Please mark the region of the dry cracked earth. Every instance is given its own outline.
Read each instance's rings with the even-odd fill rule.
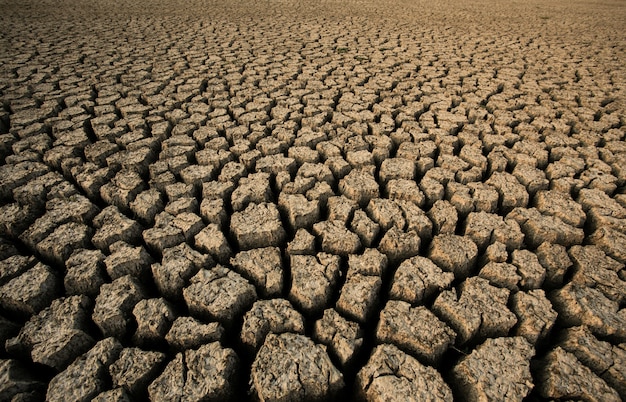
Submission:
[[[616,401],[626,398],[626,4],[622,1],[424,1],[174,0],[0,1],[0,401],[369,400],[563,400]]]

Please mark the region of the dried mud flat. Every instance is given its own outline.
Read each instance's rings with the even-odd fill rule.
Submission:
[[[625,95],[626,5],[620,1],[441,2],[363,1],[133,1],[19,1],[0,1],[0,401],[249,400],[272,401],[331,400],[564,400],[615,401],[626,398],[626,188]]]

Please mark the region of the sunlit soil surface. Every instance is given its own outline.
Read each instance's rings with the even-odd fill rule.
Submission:
[[[333,400],[565,400],[616,401],[626,397],[626,97],[626,4],[622,1],[245,1],[0,1],[0,401],[249,400],[272,401]]]

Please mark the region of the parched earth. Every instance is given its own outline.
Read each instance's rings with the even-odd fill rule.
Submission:
[[[626,4],[622,1],[459,1],[141,0],[129,2],[117,0],[0,0],[0,401],[251,400],[267,401],[338,400],[563,400],[618,401],[626,398]]]

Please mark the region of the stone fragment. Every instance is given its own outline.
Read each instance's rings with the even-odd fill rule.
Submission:
[[[163,298],[141,299],[133,309],[133,314],[137,323],[137,328],[133,336],[133,341],[136,345],[146,347],[159,344],[164,338],[176,316],[173,306]]]
[[[313,231],[315,235],[321,238],[321,249],[325,252],[343,256],[356,253],[361,247],[361,243],[358,235],[347,229],[341,221],[324,221],[313,224]]]
[[[199,321],[192,317],[178,317],[172,324],[169,330],[165,336],[166,340],[171,347],[176,350],[181,351],[189,349],[195,349],[204,344],[222,340],[225,331],[223,326],[217,322],[213,322],[206,324]]]
[[[286,238],[286,234],[281,222],[279,212],[274,203],[262,203],[260,204],[250,204],[245,210],[234,213],[231,218],[230,230],[238,245],[241,250],[246,250],[274,246],[282,246]]]
[[[403,261],[395,272],[393,278],[389,293],[389,297],[394,300],[401,300],[413,305],[419,304],[423,303],[443,290],[449,288],[455,276],[449,272],[444,272],[428,258],[416,256]]]
[[[115,280],[111,283],[103,284],[100,289],[100,292],[96,299],[92,318],[102,333],[105,337],[114,336],[121,339],[126,333],[128,328],[132,310],[139,301],[145,298],[145,290],[138,280],[130,275],[126,275]]]
[[[86,296],[70,296],[72,297],[54,300],[50,306],[31,318],[22,328],[17,336],[6,342],[7,351],[17,354],[27,354],[32,361],[52,367],[58,370],[64,369],[72,360],[86,351],[93,345],[94,341],[87,333],[88,319],[88,311],[91,303]]]
[[[90,401],[99,394],[107,389],[110,379],[107,379],[109,366],[117,359],[122,349],[122,345],[114,338],[110,337],[100,341],[92,348],[87,352],[79,357],[64,370],[58,374],[50,381],[47,391],[46,400],[53,402],[63,402],[68,400],[86,402]]]
[[[152,276],[157,288],[165,297],[175,300],[180,300],[182,297],[182,290],[187,284],[188,280],[202,268],[211,268],[214,264],[213,259],[208,255],[192,249],[187,243],[183,243],[171,248],[166,248],[163,252],[161,264],[157,263],[151,265]]]
[[[362,328],[358,323],[348,320],[343,317],[333,309],[326,309],[321,318],[315,322],[313,337],[315,341],[327,346],[332,354],[339,360],[341,367],[345,368],[352,365],[364,342]]]
[[[194,243],[197,249],[205,253],[207,253],[214,259],[221,263],[227,263],[232,255],[232,251],[230,246],[226,237],[217,224],[209,224],[194,236]]]
[[[465,357],[453,368],[452,373],[458,392],[470,401],[480,401],[504,399],[514,401],[523,401],[534,387],[530,369],[530,360],[535,353],[533,346],[521,337],[502,337],[504,338],[488,339],[480,345],[469,355]]]
[[[261,346],[265,340],[266,336],[271,333],[278,334],[287,332],[304,334],[304,320],[301,314],[294,309],[290,302],[284,299],[272,299],[270,300],[261,300],[254,303],[252,307],[244,316],[243,324],[240,335],[242,344],[246,346],[251,352],[255,353]]]
[[[184,300],[191,314],[201,319],[206,319],[220,322],[227,326],[246,311],[253,303],[258,298],[254,286],[234,271],[223,266],[218,265],[210,270],[202,269],[190,280],[190,285],[183,290]]]
[[[507,307],[510,292],[508,289],[498,288],[490,285],[486,279],[476,277],[464,280],[459,289],[460,297],[455,289],[444,291],[435,299],[432,310],[436,315],[450,325],[457,334],[457,340],[459,344],[464,344],[471,340],[482,339],[489,337],[505,336],[517,322],[517,318]]]
[[[54,273],[50,267],[39,262],[33,267],[29,269],[22,274],[12,279],[0,287],[0,306],[7,311],[22,317],[28,317],[37,313],[46,307],[59,295],[60,289],[59,277]]]
[[[201,346],[196,350],[187,350],[183,353],[179,353],[166,367],[162,374],[152,382],[147,389],[151,401],[185,401],[189,400],[216,401],[230,400],[235,392],[237,373],[239,366],[239,358],[232,349],[221,347],[218,341]]]
[[[429,248],[428,257],[438,266],[444,270],[453,273],[456,278],[464,278],[471,274],[477,259],[478,252],[478,248],[474,242],[468,238],[451,234],[445,234],[434,237]]]
[[[250,382],[252,395],[260,400],[267,401],[283,401],[326,400],[335,397],[344,386],[343,376],[334,366],[323,347],[312,342],[309,338],[298,334],[285,333],[279,335],[269,334],[259,351],[252,365],[251,378]]]
[[[356,392],[359,398],[368,401],[391,400],[396,401],[446,401],[450,402],[454,399],[452,392],[437,370],[431,367],[422,365],[419,361],[392,345],[384,344],[376,347],[365,366],[358,372],[355,382]]]
[[[412,308],[410,304],[403,301],[389,300],[381,312],[376,332],[376,340],[380,343],[391,343],[429,365],[436,365],[440,360],[442,355],[455,341],[456,335],[454,331],[440,320],[424,306],[420,306]]]
[[[554,291],[550,294],[550,298],[555,310],[559,313],[559,317],[565,325],[570,326],[586,325],[597,336],[615,339],[620,342],[626,342],[626,312],[620,309],[617,302],[607,298],[601,291],[593,288],[570,282],[562,288]]]
[[[553,399],[582,400],[593,402],[608,401],[620,401],[621,399],[616,391],[608,386],[605,381],[598,377],[588,368],[579,362],[574,355],[566,351],[559,346],[548,353],[543,360],[543,366],[537,375],[538,379],[537,389],[542,397]]]
[[[340,257],[327,253],[321,252],[316,255],[294,255],[290,256],[290,262],[292,283],[289,295],[290,300],[307,314],[314,314],[321,311],[328,306],[330,299],[339,278],[341,274],[340,269]]]
[[[140,396],[144,393],[146,388],[159,372],[161,369],[166,357],[164,353],[153,351],[145,351],[134,347],[132,348],[124,348],[120,353],[118,358],[109,368],[112,380],[114,386],[122,387],[130,394],[136,396]]]
[[[265,297],[277,296],[282,294],[284,282],[283,268],[280,249],[276,247],[265,247],[240,252],[229,260],[234,270],[250,281],[259,289],[261,294]]]

